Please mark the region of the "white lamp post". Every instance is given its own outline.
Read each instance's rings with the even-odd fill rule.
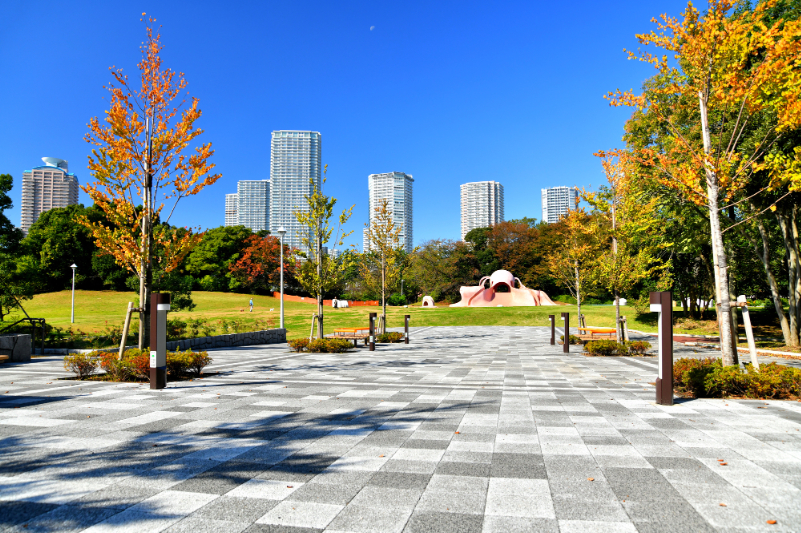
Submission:
[[[284,329],[285,326],[284,321],[284,292],[283,269],[283,239],[286,232],[285,228],[282,226],[277,229],[280,240],[280,309],[280,328]]]
[[[71,317],[71,323],[74,323],[74,311],[75,289],[75,273],[77,265],[73,263],[70,267],[72,270],[72,294]]]

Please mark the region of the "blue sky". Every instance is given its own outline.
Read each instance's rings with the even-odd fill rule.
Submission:
[[[349,242],[361,244],[361,229],[367,218],[367,175],[400,170],[414,176],[414,244],[437,238],[459,239],[459,184],[471,181],[496,180],[504,184],[506,219],[541,216],[540,188],[561,185],[595,187],[604,179],[594,151],[618,146],[629,110],[610,108],[602,97],[608,90],[638,88],[651,71],[647,65],[627,61],[622,48],[637,48],[634,34],[651,30],[650,18],[665,12],[677,16],[687,4],[681,1],[469,2],[285,2],[45,2],[4,0],[0,34],[0,172],[14,175],[12,222],[19,225],[21,172],[41,163],[43,155],[67,159],[82,184],[92,179],[85,165],[90,148],[83,139],[90,117],[101,116],[109,103],[103,86],[110,81],[109,66],[121,67],[134,78],[145,29],[140,13],[156,16],[161,28],[165,65],[185,74],[191,95],[198,97],[204,114],[199,124],[216,151],[213,159],[223,176],[216,184],[178,205],[173,223],[208,228],[224,223],[224,194],[235,192],[238,179],[269,179],[270,132],[277,129],[320,130],[323,141],[323,162],[329,165],[327,192],[339,199],[338,207],[355,206],[349,229],[355,230]],[[90,204],[88,197],[81,191],[81,203]]]

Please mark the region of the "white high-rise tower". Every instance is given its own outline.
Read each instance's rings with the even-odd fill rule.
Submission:
[[[381,174],[373,174],[368,176],[369,202],[369,224],[373,223],[376,208],[380,208],[383,199],[388,200],[388,207],[392,213],[392,221],[397,225],[401,226],[400,238],[401,248],[408,252],[413,250],[413,176],[402,172],[390,172]],[[367,240],[367,227],[363,231],[363,251],[369,251],[369,244]]]
[[[461,212],[461,240],[465,239],[466,234],[473,229],[478,228],[488,227],[504,221],[504,188],[499,182],[491,181],[465,183],[460,186]]]
[[[541,189],[542,193],[542,221],[549,223],[553,223],[558,222],[559,218],[567,214],[568,210],[575,207],[575,203],[578,197],[578,193],[575,187],[560,186],[546,189]]]
[[[79,191],[77,176],[68,172],[68,161],[51,157],[42,157],[45,165],[24,171],[22,183],[21,216],[20,228],[26,234],[42,213],[53,208],[62,208],[78,203]]]
[[[272,131],[271,150],[269,220],[269,227],[274,235],[278,227],[286,228],[284,243],[291,248],[303,249],[301,242],[303,229],[294,215],[295,211],[309,211],[304,197],[310,195],[312,191],[311,180],[317,187],[321,187],[321,135],[318,131]]]

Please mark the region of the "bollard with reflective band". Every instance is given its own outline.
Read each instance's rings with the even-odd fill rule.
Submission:
[[[551,328],[551,334],[550,343],[551,345],[555,345],[555,315],[549,315],[549,317]]]
[[[569,331],[569,313],[563,312],[561,318],[564,322],[564,330],[563,353],[569,353],[570,336]]]
[[[166,293],[151,293],[151,320],[150,341],[151,346],[150,357],[150,389],[162,389],[166,387],[167,380],[166,377],[166,333],[167,313],[170,309],[170,294]]]
[[[375,348],[375,321],[378,313],[369,313],[369,350],[374,352]]]
[[[662,405],[673,405],[673,351],[672,294],[668,292],[650,292],[650,310],[659,314],[658,321],[658,375],[656,381],[656,403]]]
[[[405,315],[405,344],[409,344],[409,325],[410,315]]]

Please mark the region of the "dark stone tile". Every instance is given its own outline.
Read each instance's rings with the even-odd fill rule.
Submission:
[[[435,474],[450,475],[472,476],[479,477],[490,477],[491,464],[470,463],[460,462],[442,461],[436,466]]]
[[[659,532],[706,533],[716,531],[712,526],[701,517],[689,503],[683,500],[650,501],[626,500],[622,504],[630,518],[635,524],[638,531]]]
[[[491,477],[512,478],[547,479],[547,473],[542,456],[533,454],[494,453],[492,456],[491,473]]]
[[[398,472],[393,472],[379,471],[370,479],[369,484],[386,487],[406,489],[416,488],[423,489],[428,485],[431,475],[427,474],[421,474]]]
[[[402,448],[425,449],[447,449],[450,441],[438,440],[414,439],[409,439],[402,444]]]
[[[469,515],[453,513],[422,512],[424,513],[414,513],[410,518],[404,530],[404,533],[429,533],[433,532],[442,533],[481,533],[483,525],[483,517],[476,515]]]
[[[38,503],[21,501],[17,502],[13,501],[0,501],[0,526],[9,527],[26,522],[32,518],[38,516],[56,509],[60,505],[54,504]]]

